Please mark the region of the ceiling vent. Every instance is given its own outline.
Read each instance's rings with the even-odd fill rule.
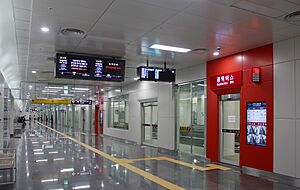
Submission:
[[[195,48],[197,49],[192,49],[191,52],[206,52],[210,50],[206,48]]]
[[[285,16],[284,19],[285,20],[288,22],[292,23],[293,24],[299,24],[300,26],[300,11],[296,11],[294,12],[293,12]]]
[[[69,37],[84,38],[85,36],[85,32],[82,30],[74,28],[64,28],[60,30],[60,33],[65,36]]]

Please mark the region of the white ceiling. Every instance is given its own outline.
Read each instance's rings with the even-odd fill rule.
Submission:
[[[100,85],[100,88],[111,88],[132,82],[136,72],[135,68],[139,65],[145,64],[146,56],[149,56],[150,64],[163,64],[165,58],[170,66],[179,69],[198,64],[202,64],[209,60],[216,59],[211,54],[218,46],[222,47],[221,56],[224,56],[295,36],[300,35],[300,25],[289,23],[283,20],[283,16],[293,11],[300,10],[300,0],[167,0],[30,0],[13,0],[13,4],[18,62],[14,66],[18,65],[21,81],[30,82],[53,83],[87,85]],[[48,57],[53,57],[57,51],[72,52],[121,57],[126,60],[126,83],[101,83],[93,81],[69,80],[55,79],[53,74],[55,63]],[[185,54],[161,52],[155,53],[148,47],[156,43],[193,49],[202,48],[208,48],[209,52],[201,52],[197,51]],[[66,37],[59,33],[60,29],[67,27],[77,28],[86,32],[86,38]],[[40,29],[43,25],[50,28],[50,33],[43,33]],[[31,70],[37,70],[38,74],[32,75]]]

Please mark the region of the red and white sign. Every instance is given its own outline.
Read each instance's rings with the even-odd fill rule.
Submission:
[[[239,72],[228,73],[221,75],[212,76],[211,79],[211,88],[213,89],[227,87],[232,87],[242,85],[243,80],[242,79],[242,71],[237,71]]]
[[[256,67],[252,68],[252,82],[257,83],[261,82],[260,81],[260,68],[259,67]]]

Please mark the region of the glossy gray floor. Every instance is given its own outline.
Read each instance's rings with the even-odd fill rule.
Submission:
[[[32,124],[26,131],[22,138],[17,145],[18,159],[17,181],[15,185],[11,186],[0,186],[0,189],[26,189],[31,190],[50,189],[54,190],[73,189],[103,189],[107,190],[114,189],[125,190],[123,189],[134,190],[165,189],[165,188],[98,155],[85,148],[42,127]],[[296,188],[271,181],[243,174],[237,169],[227,171],[213,170],[204,172],[196,170],[166,161],[147,160],[149,161],[139,161],[132,164],[140,169],[144,170],[185,189],[247,189],[251,190],[256,189],[283,189],[287,190]],[[85,135],[78,132],[70,132],[66,127],[63,131],[81,141],[118,158],[140,158],[164,156],[190,163],[196,162],[195,164],[204,167],[207,163],[194,156],[183,154],[172,155],[160,152],[155,148],[147,147],[138,145],[125,141],[108,137],[103,138]]]

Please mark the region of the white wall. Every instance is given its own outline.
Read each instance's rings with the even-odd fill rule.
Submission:
[[[146,102],[149,100],[158,100],[158,147],[160,147],[172,150],[175,148],[175,97],[173,93],[173,86],[171,83],[149,82],[144,81],[142,82],[137,82],[129,85],[123,88],[122,94],[128,94],[129,102],[129,129],[127,130],[111,128],[108,128],[108,108],[109,106],[107,100],[108,97],[113,97],[121,94],[122,93],[110,92],[105,99],[106,100],[104,104],[105,108],[104,134],[120,138],[129,140],[134,141],[140,144],[142,140],[141,121],[141,102]]]
[[[201,79],[205,79],[206,77],[206,63],[202,63],[194,66],[182,69],[176,71],[176,84],[182,83],[190,81],[193,81]]]
[[[300,178],[300,37],[291,39],[275,43],[274,46],[274,103],[275,110],[274,119],[274,172]]]

